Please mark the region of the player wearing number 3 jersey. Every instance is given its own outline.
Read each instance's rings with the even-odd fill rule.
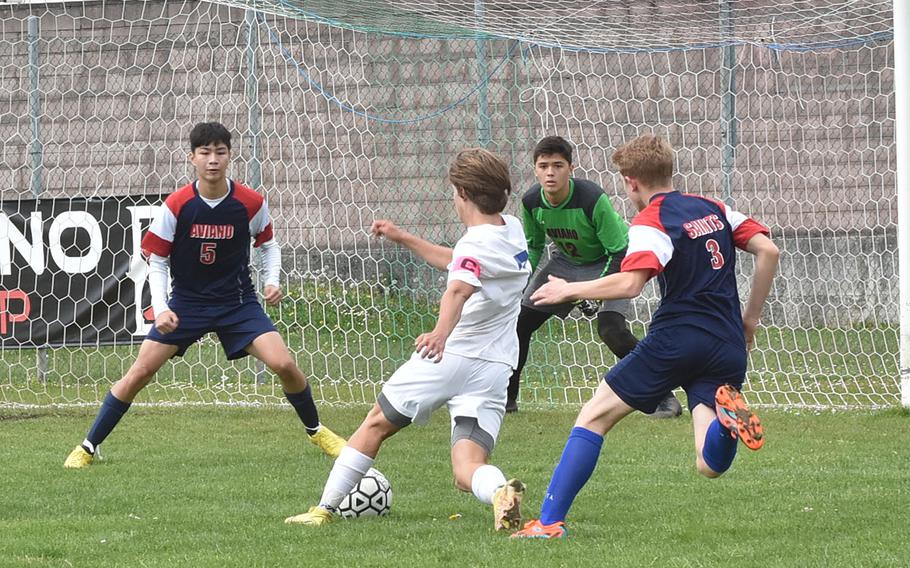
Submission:
[[[739,391],[745,376],[748,351],[778,265],[779,251],[768,237],[768,228],[714,200],[678,192],[672,189],[673,153],[668,143],[655,136],[641,136],[617,150],[612,159],[620,171],[627,196],[640,211],[631,224],[628,251],[620,272],[594,281],[571,283],[553,277],[532,296],[535,303],[552,304],[580,299],[636,298],[650,279],[657,276],[662,298],[645,338],[609,372],[591,400],[582,408],[545,495],[540,518],[515,535],[520,538],[558,538],[566,536],[564,520],[571,504],[594,470],[606,433],[632,411],[652,412],[668,389],[683,387],[693,419],[696,467],[705,477],[718,477],[733,464],[739,438],[753,451],[764,444],[764,433],[758,418],[748,409]],[[755,255],[751,292],[744,310],[740,305],[736,275],[736,247]]]
[[[554,315],[565,318],[574,307],[575,302],[566,302],[555,305],[534,305],[529,298],[552,274],[570,282],[587,281],[618,272],[628,244],[628,228],[601,187],[590,181],[572,177],[572,146],[560,136],[548,136],[539,141],[533,152],[535,175],[538,182],[525,193],[521,202],[522,219],[532,268],[536,271],[525,292],[517,326],[519,341],[519,363],[510,380],[507,405],[507,412],[516,412],[521,372],[528,356],[531,335]],[[629,299],[601,301],[597,314],[598,335],[618,359],[622,359],[635,347],[637,340],[630,330],[626,321]],[[672,394],[667,394],[653,417],[675,417],[681,413],[681,406]],[[548,239],[554,244],[548,262],[540,263]]]

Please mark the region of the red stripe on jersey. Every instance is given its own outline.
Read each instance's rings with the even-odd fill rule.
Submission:
[[[760,223],[747,216],[745,219],[733,232],[734,243],[736,247],[744,250],[749,240],[756,234],[763,234],[770,236],[770,230]],[[726,206],[722,201],[707,197],[693,195],[693,197],[700,197],[717,205],[725,215],[727,215]]]
[[[750,239],[757,234],[763,234],[770,237],[770,232],[768,228],[751,218],[747,217],[733,233],[734,244],[738,248],[745,250]]]
[[[666,231],[660,219],[660,206],[665,197],[665,193],[655,197],[644,210],[640,211],[631,221],[631,225],[642,225],[652,227],[666,233]]]
[[[233,196],[245,206],[248,216],[248,221],[252,220],[261,207],[264,202],[264,197],[252,189],[246,186],[236,182],[232,182],[234,185],[234,191]]]
[[[630,254],[625,257],[621,264],[621,272],[629,272],[637,270],[647,270],[650,279],[664,270],[657,256],[652,251],[639,251]]]
[[[471,272],[479,279],[481,272],[481,267],[479,262],[477,259],[470,257],[458,257],[453,264],[453,270],[465,270]]]
[[[738,227],[733,232],[734,245],[744,251],[748,242],[754,235],[759,234],[770,236],[770,230],[760,223],[747,216]],[[716,204],[726,216],[727,215],[726,206],[722,201],[708,197],[693,195],[691,197],[699,197]]]
[[[141,246],[142,254],[148,258],[152,253],[162,257],[168,257],[171,251],[172,243],[160,237],[151,231],[147,231],[141,242]]]
[[[181,210],[184,205],[195,197],[195,193],[192,182],[182,187],[167,197],[165,201],[165,204],[174,216],[177,219]]]
[[[254,247],[259,247],[264,243],[269,241],[273,239],[273,232],[272,225],[270,222],[261,233],[257,234],[254,241]]]

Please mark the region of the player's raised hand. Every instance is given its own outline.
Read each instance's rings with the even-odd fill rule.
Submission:
[[[163,336],[175,330],[179,324],[179,319],[175,312],[167,310],[156,316],[155,327]]]
[[[422,358],[431,359],[436,363],[440,362],[442,358],[445,345],[447,338],[435,330],[431,332],[422,334],[415,340],[415,348]]]
[[[405,232],[392,222],[388,220],[377,220],[372,223],[370,231],[373,236],[380,237],[385,237],[394,242],[399,242],[405,233]]]
[[[565,280],[551,275],[548,275],[548,282],[539,288],[532,294],[531,299],[535,305],[549,305],[560,304],[569,301],[570,297],[569,283]]]
[[[263,297],[267,305],[272,306],[278,305],[283,296],[283,294],[280,287],[272,285],[266,285],[263,291]]]

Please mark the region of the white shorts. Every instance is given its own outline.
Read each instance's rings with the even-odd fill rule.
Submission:
[[[465,357],[445,352],[439,364],[414,353],[409,361],[403,364],[384,385],[379,398],[379,403],[387,419],[401,428],[412,422],[419,425],[427,422],[434,411],[446,403],[452,422],[453,434],[457,418],[475,418],[478,426],[495,441],[498,435],[504,415],[508,382],[512,372],[511,366],[503,363]]]

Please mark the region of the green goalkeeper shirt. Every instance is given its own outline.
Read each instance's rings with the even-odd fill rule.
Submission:
[[[532,270],[536,269],[543,252],[547,236],[555,243],[566,259],[575,264],[588,264],[607,258],[605,270],[609,267],[612,256],[626,249],[628,242],[628,227],[612,206],[609,198],[598,185],[588,180],[569,178],[569,195],[561,204],[554,206],[547,201],[540,184],[535,184],[522,197],[521,212]]]

